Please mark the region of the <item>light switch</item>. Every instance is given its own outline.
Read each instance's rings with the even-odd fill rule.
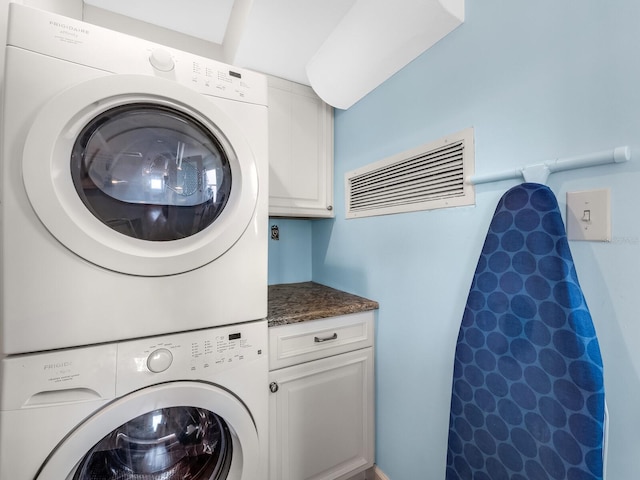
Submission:
[[[588,241],[599,241],[606,242],[611,241],[611,220],[610,189],[600,189],[596,190],[573,192],[567,192],[567,235],[569,240]]]

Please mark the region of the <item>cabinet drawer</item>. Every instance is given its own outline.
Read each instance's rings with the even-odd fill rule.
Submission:
[[[367,347],[373,346],[373,334],[374,314],[373,310],[351,314],[294,324],[273,327],[269,328],[269,368],[272,370]]]

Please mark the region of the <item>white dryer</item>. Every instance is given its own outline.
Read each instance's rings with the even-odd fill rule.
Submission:
[[[267,311],[267,88],[264,76],[65,17],[12,3],[10,7],[2,110],[0,186],[1,284],[1,353],[12,354],[91,344],[208,327],[265,318]]]
[[[263,480],[267,471],[268,386],[267,381],[267,327],[265,320],[243,324],[123,342],[7,357],[0,363],[0,478],[16,480],[157,480],[187,478],[194,480]]]

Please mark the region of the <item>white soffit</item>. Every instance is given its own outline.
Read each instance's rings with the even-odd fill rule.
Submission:
[[[129,17],[218,44],[222,44],[233,6],[235,0],[91,0],[83,0],[86,4]]]
[[[234,64],[256,70],[307,85],[309,84],[305,69],[307,63],[338,24],[356,2],[356,0],[254,0],[245,22],[242,35],[233,57]]]
[[[378,0],[358,0],[331,33],[308,63],[306,69],[310,85],[325,102],[340,109],[347,109],[461,24],[464,20],[464,0],[396,0],[392,1]]]
[[[167,0],[82,0],[88,5],[198,38],[210,43],[212,58],[311,86],[325,102],[337,108],[347,109],[453,30],[464,21],[464,0]],[[222,46],[222,54],[214,54]]]

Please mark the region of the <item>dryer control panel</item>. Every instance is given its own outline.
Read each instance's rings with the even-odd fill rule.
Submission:
[[[19,4],[10,3],[10,18],[7,44],[14,47],[21,48],[59,59],[87,66],[112,74],[134,74],[155,76],[179,83],[204,94],[261,105],[267,105],[267,81],[264,75],[250,70],[228,65],[224,63],[81,21]],[[15,25],[29,25],[29,28],[19,28]]]

